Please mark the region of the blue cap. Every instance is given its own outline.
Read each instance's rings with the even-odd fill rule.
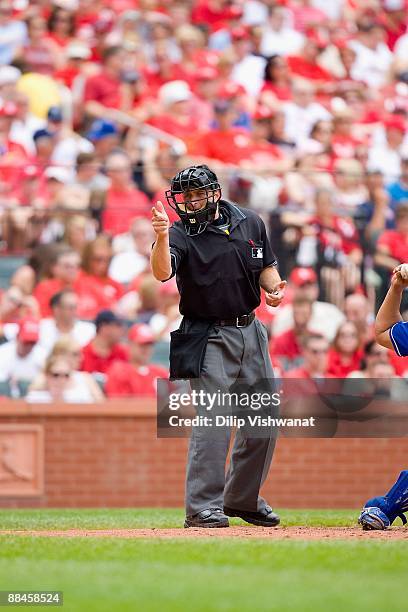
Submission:
[[[35,143],[38,139],[45,138],[51,138],[55,135],[52,132],[46,129],[40,129],[36,131],[35,131],[33,135],[33,139]]]
[[[124,325],[124,321],[118,317],[115,313],[110,310],[101,310],[97,315],[95,320],[95,324],[97,331],[101,325],[108,324]]]
[[[92,124],[89,131],[86,135],[86,138],[92,141],[97,141],[109,136],[116,135],[118,134],[118,130],[115,123],[111,121],[103,119],[96,119]]]
[[[51,106],[48,110],[47,116],[48,120],[57,123],[59,123],[63,121],[63,115],[61,107],[57,106]]]

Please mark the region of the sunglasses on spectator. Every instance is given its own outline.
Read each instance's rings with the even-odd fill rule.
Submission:
[[[327,352],[328,349],[314,349],[308,348],[307,350],[311,353],[315,355],[322,354],[328,353]]]
[[[68,372],[50,372],[49,374],[52,378],[59,379],[67,379],[70,377],[70,373]]]

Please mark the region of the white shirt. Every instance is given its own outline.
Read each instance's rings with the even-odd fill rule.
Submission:
[[[63,401],[67,403],[92,403],[94,400],[84,377],[84,372],[72,372],[72,380],[70,386],[63,392]],[[51,396],[48,390],[31,390],[24,399],[29,403],[49,403],[53,401]]]
[[[334,338],[338,328],[345,319],[345,315],[334,305],[330,303],[317,301],[313,303],[312,312],[312,316],[308,328],[325,336],[331,342]],[[276,336],[288,330],[293,327],[293,308],[291,304],[279,308],[277,313],[273,321],[273,335]]]
[[[265,29],[262,38],[260,48],[261,53],[266,56],[277,54],[285,56],[292,55],[296,55],[301,49],[304,43],[304,36],[299,32],[290,28],[282,28],[279,32],[271,29]]]
[[[137,276],[147,268],[147,260],[141,255],[134,251],[132,252],[125,252],[119,253],[113,257],[109,269],[109,276],[119,283],[128,284]]]
[[[293,102],[288,102],[283,105],[283,109],[285,117],[285,134],[287,139],[294,142],[298,145],[303,141],[309,137],[312,126],[319,120],[331,120],[331,114],[319,103],[313,102],[306,107],[301,107]]]
[[[387,145],[378,147],[374,147],[369,150],[367,165],[368,170],[378,170],[383,173],[385,182],[388,184],[396,181],[401,173],[401,157],[402,151],[397,151],[388,147]]]
[[[394,54],[396,58],[405,60],[408,56],[408,32],[403,35],[403,36],[399,37],[395,45],[394,50]]]
[[[51,318],[45,318],[40,321],[40,333],[39,344],[43,347],[48,355],[51,351],[55,343],[63,333],[58,330],[56,324],[55,319]],[[96,332],[94,323],[82,321],[76,321],[72,331],[68,335],[70,336],[82,347],[88,344],[94,337]]]
[[[266,61],[265,59],[254,55],[250,54],[237,63],[234,67],[231,74],[231,79],[237,83],[241,84],[245,89],[249,95],[257,96],[262,86]]]
[[[353,79],[363,82],[375,89],[384,85],[387,77],[390,65],[393,59],[393,55],[385,43],[379,43],[374,51],[358,41],[350,41],[349,46],[356,52],[357,56],[351,70],[351,75]]]
[[[37,343],[27,356],[21,357],[17,355],[17,341],[13,340],[0,346],[0,381],[4,382],[10,379],[17,380],[33,380],[43,368],[47,354],[44,348]]]

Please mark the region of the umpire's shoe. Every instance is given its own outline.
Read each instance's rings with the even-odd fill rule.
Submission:
[[[253,524],[258,526],[273,527],[277,526],[280,522],[280,518],[269,506],[265,506],[262,510],[255,512],[243,511],[237,510],[224,506],[224,514],[230,517],[238,517],[242,519],[248,523]]]
[[[212,528],[220,528],[229,527],[229,523],[228,519],[225,515],[221,509],[206,509],[192,516],[187,516],[184,523],[185,528],[193,527]]]

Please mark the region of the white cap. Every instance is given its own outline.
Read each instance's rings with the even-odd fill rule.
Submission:
[[[74,41],[67,45],[66,50],[66,54],[67,58],[89,59],[91,55],[90,49],[83,43],[79,41]]]
[[[0,86],[8,84],[12,84],[16,83],[19,79],[22,73],[19,69],[13,66],[4,65],[0,67]]]
[[[70,182],[71,177],[71,173],[69,169],[63,167],[51,166],[45,170],[44,175],[48,179],[52,178],[64,184]]]
[[[160,87],[159,92],[159,99],[161,103],[165,106],[169,106],[175,103],[190,100],[192,93],[189,86],[187,82],[180,80],[175,80],[167,83]]]

